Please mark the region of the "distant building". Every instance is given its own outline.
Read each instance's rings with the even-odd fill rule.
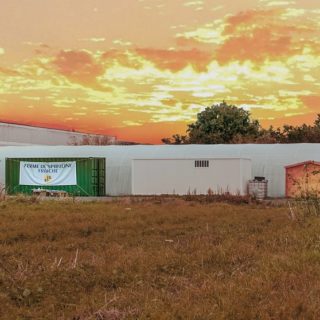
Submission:
[[[94,144],[96,145],[101,144],[105,145],[108,144],[116,144],[117,141],[115,136],[111,136],[94,134],[89,134],[71,131],[40,127],[0,122],[0,146],[16,146],[39,145],[71,145]]]

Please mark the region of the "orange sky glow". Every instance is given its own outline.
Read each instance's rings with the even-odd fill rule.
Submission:
[[[184,134],[188,123],[194,121],[196,114],[209,105],[225,101],[247,109],[263,126],[274,125],[312,123],[320,111],[320,13],[319,0],[132,0],[28,0],[10,0],[1,2],[0,21],[0,121],[53,127],[87,132],[112,134],[123,140],[147,143],[160,143],[161,138],[177,133]]]

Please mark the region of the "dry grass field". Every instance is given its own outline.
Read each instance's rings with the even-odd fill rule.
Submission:
[[[290,221],[287,207],[267,207],[256,205],[236,205],[219,203],[205,204],[180,200],[160,201],[152,200],[139,203],[99,202],[80,203],[45,201],[40,203],[26,199],[18,199],[0,202],[0,319],[112,319],[320,319],[320,219],[309,218],[301,222]]]

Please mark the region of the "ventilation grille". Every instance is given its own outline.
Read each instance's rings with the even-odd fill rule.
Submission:
[[[209,167],[209,160],[195,160],[195,167],[199,168],[204,167]]]

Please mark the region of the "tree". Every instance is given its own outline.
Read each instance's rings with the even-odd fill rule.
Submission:
[[[260,125],[258,121],[250,119],[250,113],[242,108],[239,108],[233,105],[228,105],[224,100],[222,103],[208,107],[202,112],[198,113],[196,122],[189,125],[187,131],[190,143],[216,144],[221,143],[232,143],[241,137],[241,139],[252,140],[259,136]]]
[[[320,143],[320,114],[317,115],[317,118],[312,125],[303,124],[299,126],[285,125],[281,128],[274,129],[271,125],[268,129],[262,128],[257,120],[251,120],[249,112],[240,107],[229,105],[224,100],[222,103],[208,107],[203,111],[197,114],[197,120],[193,123],[188,125],[187,132],[187,136],[183,136],[176,134],[169,138],[163,138],[162,142],[166,144],[186,144],[190,143],[197,144],[214,144],[225,143],[223,144],[234,143],[236,144],[245,143]]]
[[[283,136],[283,141],[280,142],[289,143],[319,143],[320,141],[320,128],[317,124],[317,119],[314,124],[314,126],[303,124],[300,126],[296,126],[296,127],[288,125],[284,125],[283,128],[282,132]]]
[[[165,144],[188,144],[189,142],[188,137],[185,135],[174,134],[171,138],[164,138],[160,140]]]
[[[109,145],[114,144],[114,142],[112,138],[108,136],[100,135],[92,135],[88,134],[81,137],[79,141],[76,136],[73,136],[70,138],[69,145]]]
[[[320,114],[317,114],[317,118],[314,123],[315,127],[319,128],[320,130]]]
[[[259,136],[255,139],[254,143],[263,144],[270,144],[279,143],[283,141],[283,134],[280,128],[274,129],[273,126],[271,126],[267,129],[261,128],[259,134]]]

